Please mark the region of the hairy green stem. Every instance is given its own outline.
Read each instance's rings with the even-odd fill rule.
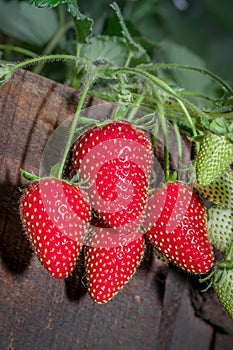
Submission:
[[[158,110],[160,118],[163,136],[164,142],[164,165],[165,177],[166,181],[168,181],[170,176],[169,157],[169,153],[168,138],[166,122],[166,119],[164,114],[164,110],[162,104],[160,100],[157,100]]]
[[[155,147],[155,145],[158,135],[160,126],[160,122],[159,119],[157,119],[154,124],[153,126],[152,135],[152,146]]]
[[[182,162],[182,141],[181,137],[177,123],[173,122],[172,124],[174,129],[174,131],[176,138],[177,143],[178,159],[178,168],[179,168]]]
[[[64,152],[61,161],[59,165],[58,178],[61,179],[66,162],[69,151],[72,145],[74,135],[75,135],[77,123],[79,119],[80,115],[82,109],[87,95],[90,87],[94,79],[94,75],[90,75],[87,80],[84,86],[78,103],[74,117],[70,128]]]
[[[179,104],[180,104],[181,108],[183,111],[188,121],[190,126],[193,133],[193,136],[197,136],[197,134],[195,126],[190,115],[183,102],[178,99],[177,100]]]
[[[125,67],[128,67],[130,63],[132,56],[132,54],[130,50],[129,52],[125,63]]]
[[[22,68],[28,66],[37,64],[40,62],[44,61],[65,60],[69,60],[76,61],[77,57],[72,55],[58,54],[52,54],[50,55],[38,56],[34,58],[28,59],[12,66],[12,70],[14,71],[20,68]]]
[[[165,117],[163,105],[160,98],[155,89],[153,85],[154,84],[149,84],[152,90],[153,95],[156,101],[158,110],[158,116],[161,126],[163,135],[164,147],[164,167],[165,177],[166,181],[168,181],[170,176],[169,155],[169,148],[168,135],[166,121],[166,117]]]
[[[156,85],[157,86],[163,91],[172,97],[182,102],[187,106],[188,106],[191,111],[200,118],[209,119],[208,115],[200,110],[200,109],[190,102],[184,98],[178,95],[170,86],[160,79],[156,77],[151,74],[139,69],[131,68],[113,68],[112,72],[118,73],[122,73],[140,76]]]
[[[134,117],[138,111],[144,98],[144,97],[143,93],[141,96],[140,94],[132,109],[128,117],[128,121],[132,121]]]
[[[78,41],[76,47],[76,60],[75,64],[73,77],[72,80],[71,85],[73,88],[77,88],[78,77],[79,61],[80,54],[81,50],[81,45]]]
[[[179,95],[181,95],[195,97],[203,99],[211,102],[215,102],[217,101],[216,99],[206,95],[190,91],[185,91],[183,90],[179,91],[179,90],[175,92]]]
[[[199,68],[194,66],[184,65],[172,63],[155,63],[157,64],[144,65],[140,65],[140,69],[168,69],[170,68],[175,69],[179,69],[195,71],[200,73],[201,74],[208,76],[216,81],[221,85],[231,94],[233,94],[233,89],[223,80],[217,75],[203,68]]]

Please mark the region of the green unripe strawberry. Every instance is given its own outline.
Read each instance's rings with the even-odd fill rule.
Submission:
[[[219,250],[223,253],[226,254],[228,250],[233,239],[233,209],[223,209],[219,207],[212,206],[208,210],[208,215],[207,226],[209,238],[213,246]]]
[[[199,184],[206,186],[213,182],[216,178],[220,176],[223,171],[233,162],[233,144],[225,136],[221,136],[210,133],[204,137],[201,145],[200,150],[197,156],[197,180]]]
[[[194,183],[194,187],[199,193],[203,197],[214,204],[208,210],[208,218],[207,225],[209,237],[212,244],[219,250],[225,254],[228,250],[231,242],[233,238],[233,173],[231,169],[227,168],[215,181],[210,184],[206,186],[200,185],[198,183]]]
[[[214,285],[214,289],[217,295],[219,300],[223,306],[228,312],[232,319],[233,317],[233,269],[225,269],[224,271],[223,269],[219,282]]]
[[[212,270],[209,275],[200,280],[200,282],[208,282],[207,287],[205,290],[206,292],[212,285],[220,302],[224,308],[228,311],[229,315],[233,318],[233,240],[232,240],[229,247],[228,251],[227,251],[225,260],[220,262],[216,264]]]
[[[233,172],[230,168],[226,168],[223,172],[215,181],[210,184],[206,186],[201,185],[197,183],[193,183],[194,187],[199,193],[202,197],[224,209],[233,208]]]

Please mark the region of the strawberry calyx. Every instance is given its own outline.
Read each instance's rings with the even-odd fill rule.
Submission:
[[[22,169],[21,168],[20,172],[23,177],[27,180],[31,181],[32,182],[39,181],[40,179],[37,175],[30,173]]]
[[[233,240],[232,242],[226,256],[224,260],[215,264],[212,269],[211,271],[206,277],[199,279],[199,282],[203,283],[204,282],[209,282],[203,292],[205,292],[211,288],[212,286],[216,286],[220,283],[222,278],[225,271],[233,271]]]
[[[58,168],[59,170],[58,164],[55,164],[51,169],[49,176],[40,177],[32,173],[28,172],[23,169],[20,170],[21,175],[27,180],[33,183],[41,181],[45,179],[51,179],[51,178],[55,179],[59,179],[58,175]],[[85,188],[85,183],[89,181],[91,179],[87,179],[80,181],[79,180],[79,173],[77,172],[72,179],[63,178],[59,180],[63,181],[63,182],[72,186],[78,186],[81,188]]]

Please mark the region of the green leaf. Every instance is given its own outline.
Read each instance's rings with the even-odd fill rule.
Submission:
[[[29,3],[34,5],[39,8],[48,7],[53,8],[59,5],[59,4],[63,4],[67,2],[66,0],[29,0]]]
[[[86,43],[88,39],[92,34],[93,20],[90,18],[82,14],[79,10],[79,8],[76,0],[30,0],[30,3],[33,4],[38,7],[49,7],[53,8],[59,5],[60,4],[66,4],[68,12],[71,14],[74,19],[75,23],[76,30],[77,40],[80,43]]]
[[[124,39],[117,37],[102,36],[98,36],[90,39],[88,44],[82,45],[81,52],[81,56],[90,60],[95,61],[107,61],[113,65],[124,66],[125,63],[128,56],[129,50]]]
[[[175,83],[180,87],[186,90],[204,94],[211,95],[211,91],[215,95],[214,89],[215,85],[211,80],[211,86],[209,78],[197,72],[188,71],[184,70],[178,70],[174,69],[170,71],[170,75]],[[200,68],[206,68],[204,61],[190,50],[186,47],[177,44],[173,42],[165,39],[162,43],[162,49],[161,60],[167,63],[173,63],[185,65],[194,66]],[[192,97],[192,101],[200,103],[202,100]]]
[[[68,10],[68,11],[73,17],[75,22],[77,41],[80,43],[84,43],[88,42],[89,37],[92,35],[93,29],[93,20],[90,18],[82,14],[79,10],[76,0],[67,0]]]
[[[33,45],[42,46],[48,42],[54,35],[58,29],[58,21],[56,15],[52,9],[39,9],[32,6],[25,2],[15,3],[17,2],[6,2],[0,1],[0,31],[3,33]]]

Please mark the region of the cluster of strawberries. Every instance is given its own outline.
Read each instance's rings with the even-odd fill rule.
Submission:
[[[28,235],[37,255],[45,268],[54,278],[65,278],[72,273],[81,250],[84,246],[85,267],[89,293],[95,302],[104,303],[112,299],[134,274],[143,257],[145,246],[145,237],[167,258],[182,269],[197,274],[203,274],[210,270],[213,264],[213,252],[207,233],[206,210],[198,194],[185,184],[177,181],[165,184],[162,188],[156,189],[148,196],[152,164],[154,155],[150,138],[143,130],[134,127],[128,122],[117,121],[92,128],[83,133],[72,147],[68,169],[69,179],[43,178],[34,182],[24,191],[20,204],[20,214],[24,228]],[[78,175],[79,185],[71,182]]]

